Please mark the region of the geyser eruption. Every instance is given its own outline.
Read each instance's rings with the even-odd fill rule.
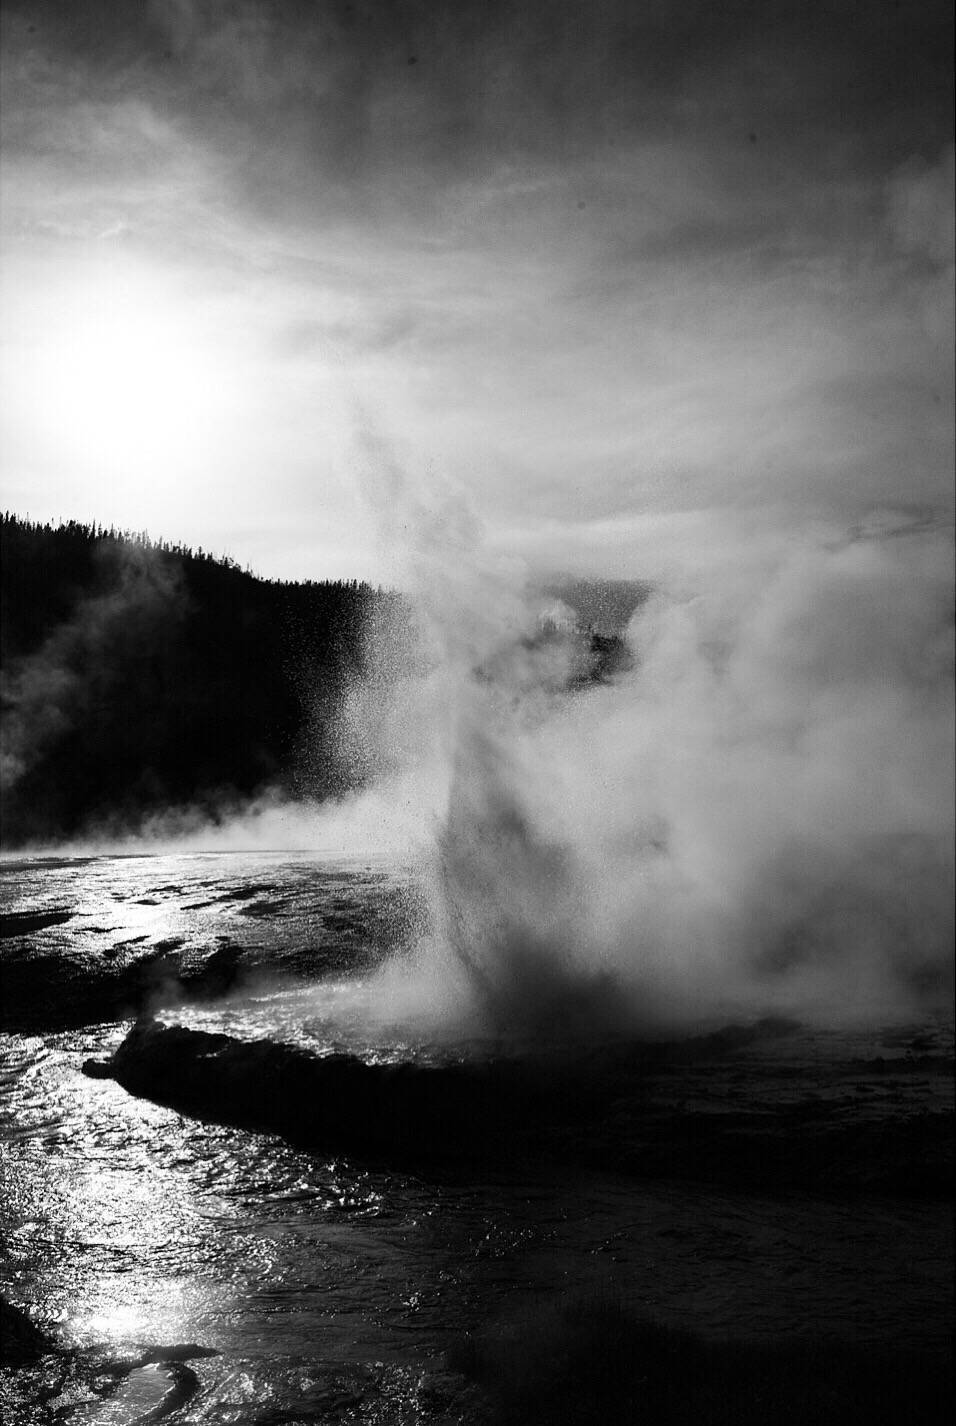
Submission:
[[[384,973],[390,1005],[439,1008],[449,1028],[538,1037],[632,1032],[779,1010],[845,1020],[944,998],[951,984],[953,715],[950,541],[926,526],[792,541],[784,557],[756,557],[751,569],[688,595],[662,585],[635,609],[625,633],[632,664],[604,678],[580,679],[581,630],[543,639],[540,600],[525,572],[488,554],[470,521],[425,519],[419,503],[414,589],[432,671],[405,684],[395,704],[415,726],[420,785],[444,788],[428,854],[432,915],[414,963]]]
[[[568,1035],[620,1022],[620,1005],[615,1003],[613,982],[601,971],[599,947],[588,933],[589,900],[573,844],[541,829],[532,811],[533,793],[527,774],[498,728],[472,714],[463,729],[450,790],[448,811],[437,838],[435,910],[437,944],[463,968],[472,997],[494,1031]]]

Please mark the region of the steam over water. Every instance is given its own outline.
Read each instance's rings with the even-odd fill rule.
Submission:
[[[55,1333],[54,1345],[25,1378],[0,1367],[0,1398],[20,1424],[78,1405],[90,1423],[138,1419],[161,1398],[171,1419],[208,1426],[230,1421],[553,1422],[566,1384],[581,1422],[623,1419],[639,1397],[652,1419],[739,1422],[746,1402],[771,1401],[766,1420],[809,1420],[822,1380],[836,1422],[865,1396],[869,1420],[893,1422],[915,1398],[926,1421],[950,1420],[952,1103],[951,936],[952,707],[947,544],[921,531],[796,548],[696,591],[661,582],[620,631],[630,656],[595,664],[591,638],[519,569],[485,554],[469,521],[455,517],[415,555],[419,648],[390,667],[390,630],[369,630],[381,656],[341,709],[340,757],[374,776],[369,787],[333,807],[306,810],[267,799],[227,826],[137,855],[4,862],[4,1027],[0,1114],[0,1281],[5,1295]]]
[[[849,1403],[894,1426],[913,1400],[925,1421],[950,1420],[952,1108],[953,722],[949,541],[915,524],[757,544],[749,562],[635,584],[629,616],[562,605],[553,580],[490,552],[466,511],[413,502],[396,475],[395,510],[407,510],[414,632],[369,628],[370,675],[349,688],[339,710],[338,757],[366,786],[337,804],[312,808],[267,797],[218,828],[164,824],[125,847],[4,864],[4,1023],[0,1088],[0,1278],[5,1296],[55,1333],[25,1379],[0,1365],[0,1402],[18,1424],[77,1405],[91,1424],[135,1420],[154,1407],[195,1426],[237,1421],[555,1422],[571,1391],[576,1422],[625,1419],[639,1398],[650,1420],[740,1422],[757,1400],[769,1421],[846,1420]]]
[[[716,550],[710,568],[660,570],[655,584],[632,585],[632,601],[578,612],[556,599],[554,582],[488,549],[466,506],[415,492],[381,447],[371,446],[377,502],[395,521],[383,534],[406,552],[400,573],[414,612],[413,628],[369,627],[369,675],[347,690],[338,711],[338,753],[343,777],[364,781],[364,790],[317,808],[266,797],[217,828],[167,818],[126,844],[126,850],[315,849],[319,854],[380,853],[415,870],[423,889],[416,949],[390,964],[360,998],[373,1021],[406,1017],[439,1035],[596,1038],[778,1011],[843,1021],[947,1002],[952,987],[953,887],[953,705],[952,546],[948,532],[881,513],[842,535],[834,525],[756,540],[745,561]],[[589,656],[588,629],[623,644],[627,655],[599,668]]]
[[[344,748],[374,745],[404,807],[419,807],[433,914],[405,994],[412,1005],[433,1004],[453,1023],[477,1020],[502,1033],[598,1035],[784,1008],[817,1018],[852,1019],[947,999],[952,984],[953,858],[952,550],[948,534],[880,519],[839,539],[828,531],[759,546],[745,565],[663,578],[619,631],[631,651],[631,664],[594,683],[576,678],[576,638],[541,639],[542,610],[551,612],[525,571],[482,550],[480,534],[461,511],[431,513],[412,506],[418,541],[409,562],[431,672],[354,692],[345,711]],[[401,995],[401,976],[386,972],[389,997]]]
[[[509,980],[493,960],[428,962],[432,985],[454,981],[450,1006],[412,1004],[426,973],[405,980],[406,1002],[389,994],[415,929],[413,888],[381,864],[254,853],[41,859],[2,865],[4,1033],[0,1039],[0,1287],[51,1332],[60,1350],[24,1372],[0,1365],[0,1400],[11,1424],[33,1426],[69,1406],[94,1423],[138,1420],[168,1386],[186,1395],[173,1420],[205,1426],[347,1419],[393,1423],[498,1422],[472,1383],[471,1346],[479,1379],[517,1383],[524,1420],[555,1421],[553,1363],[566,1362],[577,1391],[664,1392],[660,1421],[687,1419],[666,1414],[678,1379],[719,1404],[729,1424],[757,1369],[777,1376],[776,1343],[796,1354],[784,1421],[804,1420],[801,1391],[822,1372],[838,1403],[888,1391],[932,1402],[951,1338],[952,1019],[900,1016],[854,1030],[802,1028],[782,1019],[666,1046],[564,1047],[527,1076],[537,1041],[611,1022],[604,987],[561,964],[543,913]],[[671,1361],[636,1325],[647,1318],[690,1336],[690,1364]],[[487,1045],[491,1013],[516,1036],[520,1023],[503,1005],[527,1007],[520,1046]],[[716,1379],[728,1337],[758,1344]],[[80,1072],[116,1053],[117,1083]],[[543,856],[524,828],[516,828],[512,855]],[[575,1420],[623,1419],[616,1409],[588,1406]],[[466,1023],[462,1007],[472,986],[484,1010]]]

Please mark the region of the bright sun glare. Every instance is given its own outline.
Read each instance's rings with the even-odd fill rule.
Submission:
[[[149,483],[169,487],[199,472],[217,434],[217,410],[221,410],[222,373],[209,332],[204,332],[183,296],[165,292],[159,283],[139,274],[89,278],[73,287],[36,343],[27,396],[36,423],[53,455],[93,474],[104,483]]]

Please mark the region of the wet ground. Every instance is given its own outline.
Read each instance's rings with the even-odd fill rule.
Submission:
[[[531,1418],[529,1380],[543,1420],[586,1419],[570,1387],[559,1404],[545,1397],[577,1344],[598,1336],[610,1354],[600,1373],[624,1379],[616,1408],[593,1402],[596,1420],[653,1388],[653,1371],[634,1368],[644,1322],[673,1335],[651,1350],[716,1381],[708,1343],[728,1361],[729,1341],[748,1343],[740,1373],[806,1379],[847,1376],[837,1408],[885,1358],[915,1377],[944,1371],[953,1328],[951,1183],[952,1023],[944,1016],[850,1030],[774,1024],[651,1055],[617,1047],[600,1055],[602,1096],[588,1115],[557,1108],[547,1135],[527,1133],[469,1154],[394,1155],[378,1144],[292,1144],[282,1135],[188,1112],[81,1073],[86,1060],[109,1061],[140,1013],[235,1037],[298,1023],[304,988],[362,975],[411,933],[418,901],[406,878],[371,863],[318,864],[310,857],[228,856],[43,860],[0,864],[4,1034],[0,1038],[0,1293],[50,1336],[0,1372],[10,1421],[132,1422],[159,1408],[172,1423],[333,1421],[424,1422]],[[298,1050],[322,1057],[327,1020],[316,1016],[297,1038]],[[910,1383],[915,1419],[932,1420],[933,1401]],[[751,1393],[761,1420],[792,1419],[767,1406],[765,1385]],[[673,1393],[647,1417],[681,1420]],[[722,1420],[714,1389],[700,1418]]]

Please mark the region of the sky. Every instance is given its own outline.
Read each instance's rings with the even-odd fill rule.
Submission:
[[[5,0],[2,42],[2,506],[33,517],[92,519],[215,550],[274,578],[396,577],[403,516],[387,509],[398,468],[436,510],[464,504],[489,547],[542,569],[638,578],[705,574],[758,548],[952,527],[953,170],[951,5],[930,0],[726,0],[550,0],[377,0],[72,0]]]

